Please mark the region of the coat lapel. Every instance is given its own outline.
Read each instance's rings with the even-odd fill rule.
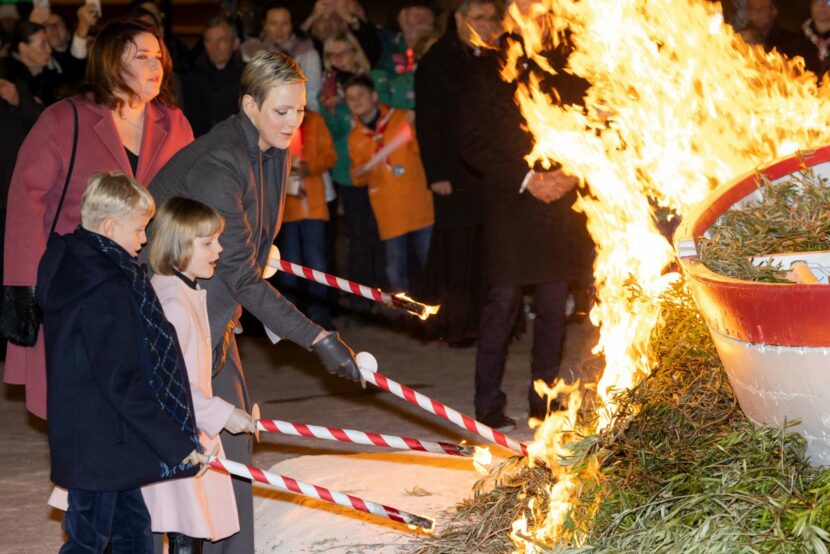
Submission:
[[[154,166],[155,161],[164,142],[168,134],[168,121],[164,116],[163,112],[156,107],[153,102],[149,102],[146,107],[144,129],[136,177],[137,181],[146,186],[145,179],[146,176]]]
[[[101,118],[94,124],[93,128],[103,144],[104,144],[120,167],[121,171],[128,175],[132,175],[132,171],[120,137],[111,116],[109,109],[89,102],[90,110],[95,112]]]

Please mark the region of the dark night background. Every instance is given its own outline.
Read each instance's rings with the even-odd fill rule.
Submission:
[[[217,13],[221,5],[220,1],[182,0],[161,0],[161,5],[168,19],[167,24],[173,32],[189,43],[195,41],[200,35],[206,22]],[[779,24],[786,29],[797,30],[809,14],[809,0],[778,0],[779,16]],[[391,28],[395,28],[395,16],[399,7],[404,3],[400,0],[360,0],[374,23]],[[314,4],[314,0],[288,0],[297,26],[309,15]],[[52,9],[62,14],[72,24],[75,12],[82,0],[51,0]],[[105,20],[125,13],[128,0],[102,0]],[[731,20],[736,11],[736,6],[743,3],[739,0],[723,0],[726,19]],[[440,8],[447,8],[455,4],[454,0],[434,0],[434,4]],[[19,2],[20,9],[25,18],[32,3]],[[263,1],[258,4],[267,3]]]

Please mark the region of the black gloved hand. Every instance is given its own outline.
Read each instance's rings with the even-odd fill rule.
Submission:
[[[356,362],[354,353],[339,337],[338,333],[331,333],[311,346],[312,348],[328,371],[341,377],[356,381],[360,378],[360,373]]]

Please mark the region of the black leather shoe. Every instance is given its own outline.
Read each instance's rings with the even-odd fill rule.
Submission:
[[[501,432],[507,432],[515,429],[515,420],[507,416],[502,412],[493,412],[477,418],[481,423]]]
[[[169,544],[169,554],[202,554],[202,539],[193,538],[179,533],[167,533]]]

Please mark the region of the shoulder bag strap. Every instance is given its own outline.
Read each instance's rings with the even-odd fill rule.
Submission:
[[[78,115],[77,107],[71,99],[67,99],[73,110],[74,128],[72,150],[66,178],[62,193],[50,231],[49,235],[52,235],[55,231],[56,227],[64,202],[73,171],[77,148],[79,130]]]

